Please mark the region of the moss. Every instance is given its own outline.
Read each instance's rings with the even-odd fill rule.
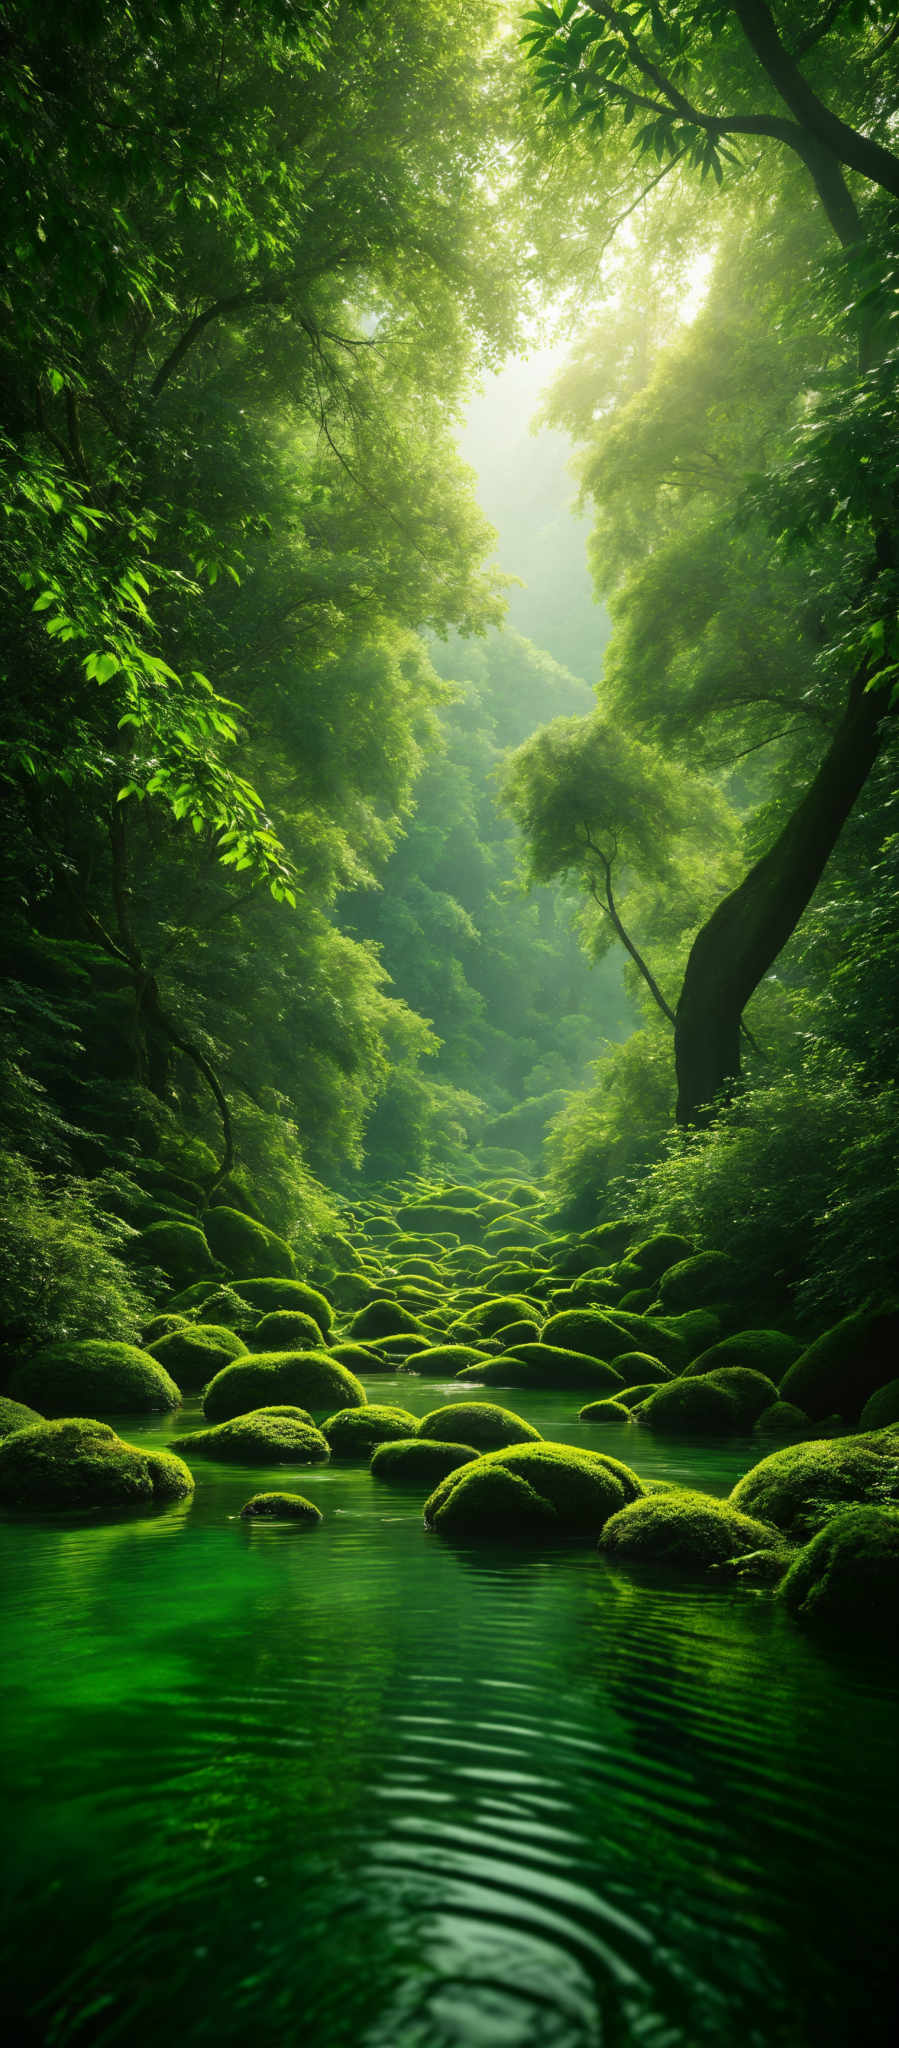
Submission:
[[[498,1332],[502,1327],[520,1319],[531,1320],[533,1312],[529,1299],[519,1296],[499,1295],[490,1298],[469,1310],[467,1320],[482,1334],[488,1336]]]
[[[360,1378],[369,1374],[393,1374],[402,1369],[402,1361],[390,1357],[387,1352],[347,1342],[334,1344],[329,1355]]]
[[[656,1284],[666,1272],[676,1265],[681,1264],[695,1256],[695,1246],[683,1236],[673,1233],[660,1233],[633,1246],[622,1265],[637,1276],[637,1283],[647,1286]]]
[[[563,1390],[583,1388],[593,1389],[596,1393],[616,1391],[625,1383],[618,1368],[585,1353],[542,1342],[515,1345],[513,1355],[529,1367],[537,1385]]]
[[[621,1290],[605,1269],[594,1269],[575,1279],[567,1289],[554,1289],[553,1300],[560,1311],[566,1308],[587,1307],[614,1308],[620,1298]]]
[[[328,1442],[333,1456],[367,1461],[375,1445],[414,1436],[417,1429],[417,1417],[399,1406],[371,1403],[362,1408],[344,1408],[322,1423],[322,1431]]]
[[[109,1426],[88,1418],[65,1418],[18,1431],[0,1443],[0,1502],[7,1506],[40,1510],[151,1507],[162,1501],[185,1497],[193,1491],[193,1477],[181,1460],[164,1453],[148,1454],[122,1440]]]
[[[272,1405],[241,1413],[231,1419],[173,1440],[174,1448],[190,1457],[197,1456],[244,1463],[254,1462],[316,1464],[329,1462],[329,1444],[306,1410],[294,1405]]]
[[[659,1283],[659,1296],[665,1310],[673,1312],[710,1305],[742,1296],[745,1290],[743,1269],[727,1254],[715,1251],[704,1251],[679,1261],[663,1274]]]
[[[434,1345],[434,1333],[422,1333],[397,1333],[389,1336],[369,1339],[365,1347],[381,1360],[380,1370],[395,1370],[397,1361],[413,1360]]]
[[[462,1466],[476,1459],[479,1455],[474,1448],[456,1442],[427,1439],[415,1436],[379,1444],[372,1453],[370,1469],[374,1477],[395,1484],[435,1487],[436,1483]]]
[[[380,1274],[376,1280],[367,1274],[335,1272],[328,1281],[329,1295],[335,1306],[343,1313],[358,1311],[383,1294],[387,1282]]]
[[[185,1286],[207,1274],[213,1275],[219,1270],[204,1232],[197,1224],[173,1221],[155,1222],[140,1232],[135,1246],[154,1266],[159,1267],[176,1286]]]
[[[189,1317],[179,1313],[165,1313],[153,1317],[142,1332],[141,1341],[142,1348],[147,1348],[160,1338],[169,1335],[173,1331],[179,1329],[189,1329],[193,1327]]]
[[[398,1214],[398,1219],[404,1228],[425,1233],[433,1237],[451,1236],[458,1241],[480,1244],[484,1231],[484,1220],[477,1214],[437,1203],[423,1203],[403,1204]]]
[[[769,1438],[786,1437],[810,1433],[812,1426],[809,1417],[793,1403],[777,1400],[759,1414],[753,1426],[753,1434]]]
[[[165,1303],[165,1314],[179,1313],[189,1317],[205,1307],[206,1302],[222,1291],[221,1282],[216,1278],[209,1278],[193,1283],[170,1295]]]
[[[750,1429],[763,1413],[777,1402],[777,1389],[773,1381],[760,1372],[734,1366],[730,1366],[703,1375],[703,1383],[710,1383],[722,1388],[736,1402],[740,1429]]]
[[[736,1332],[706,1347],[694,1357],[684,1369],[687,1376],[699,1376],[718,1369],[728,1367],[749,1369],[763,1374],[777,1384],[800,1354],[801,1346],[796,1339],[782,1332],[762,1329]]]
[[[243,1280],[240,1289],[241,1297],[261,1315],[284,1310],[292,1310],[310,1315],[316,1323],[323,1336],[327,1337],[334,1320],[333,1308],[324,1293],[304,1281],[267,1275]]]
[[[432,1514],[429,1524],[442,1535],[458,1540],[489,1539],[522,1542],[541,1542],[560,1535],[558,1518],[552,1505],[525,1480],[497,1465],[489,1466],[477,1459],[473,1464],[461,1466],[447,1497]]]
[[[424,1438],[469,1442],[479,1448],[502,1447],[541,1440],[539,1431],[515,1413],[495,1404],[480,1402],[460,1402],[445,1405],[431,1411],[418,1423],[417,1434]]]
[[[505,1350],[517,1349],[520,1345],[539,1342],[540,1326],[532,1320],[521,1319],[495,1332],[496,1338]]]
[[[257,1313],[236,1290],[228,1286],[221,1286],[205,1297],[198,1311],[200,1319],[205,1325],[217,1325],[242,1333],[248,1332],[256,1323]]]
[[[862,1411],[860,1419],[863,1430],[875,1430],[899,1422],[899,1377],[880,1386],[869,1398]]]
[[[316,1321],[306,1313],[298,1310],[277,1310],[263,1317],[248,1334],[246,1348],[252,1351],[319,1349],[322,1341],[322,1333]]]
[[[603,1399],[587,1403],[579,1412],[578,1421],[588,1423],[629,1423],[632,1419],[631,1409],[623,1402],[612,1399]]]
[[[899,1349],[899,1315],[895,1312],[862,1310],[843,1319],[809,1346],[784,1375],[781,1386],[782,1396],[803,1408],[816,1420],[836,1412],[854,1422],[872,1393],[895,1376]]]
[[[720,1339],[722,1332],[722,1319],[717,1312],[707,1308],[690,1310],[672,1315],[657,1313],[653,1318],[656,1328],[661,1328],[679,1340],[682,1346],[685,1363],[689,1363],[701,1352]]]
[[[778,1588],[778,1596],[797,1619],[805,1623],[896,1643],[896,1617],[899,1606],[899,1511],[894,1507],[854,1506],[834,1515],[800,1552]]]
[[[755,1551],[776,1549],[779,1543],[778,1533],[761,1520],[736,1510],[731,1504],[699,1492],[678,1490],[652,1495],[629,1506],[608,1521],[600,1539],[600,1549],[614,1559],[665,1565],[683,1569],[706,1570]]]
[[[899,1498],[899,1440],[888,1431],[858,1437],[829,1440],[818,1439],[777,1449],[754,1466],[733,1488],[730,1498],[737,1507],[773,1524],[796,1541],[809,1535],[826,1521],[835,1508],[850,1504],[889,1503]]]
[[[634,1410],[639,1423],[661,1434],[684,1435],[727,1435],[738,1433],[741,1427],[737,1399],[726,1388],[707,1379],[678,1379],[656,1389]]]
[[[149,1348],[152,1354],[171,1374],[183,1391],[189,1393],[199,1392],[218,1371],[237,1357],[245,1354],[246,1346],[243,1340],[225,1326],[199,1324],[176,1330],[156,1340]]]
[[[0,1395],[0,1438],[4,1438],[19,1429],[40,1426],[44,1419],[34,1408]]]
[[[318,1526],[324,1519],[320,1510],[312,1503],[299,1494],[283,1492],[256,1493],[245,1503],[240,1512],[243,1519],[265,1519],[288,1520],[308,1529]]]
[[[454,1343],[427,1346],[414,1354],[416,1370],[422,1374],[444,1377],[458,1374],[464,1369],[486,1363],[490,1354],[475,1346]]]
[[[619,1305],[610,1312],[610,1319],[625,1335],[629,1341],[625,1348],[643,1351],[656,1358],[674,1374],[681,1374],[689,1360],[690,1347],[683,1334],[666,1318],[632,1312]]]
[[[631,1412],[657,1391],[657,1384],[652,1382],[616,1390],[615,1399],[627,1407]]]
[[[614,1366],[625,1385],[632,1382],[638,1382],[647,1386],[667,1383],[673,1376],[670,1368],[654,1355],[644,1351],[634,1350],[619,1354]]]
[[[544,1326],[541,1338],[545,1344],[568,1351],[577,1352],[612,1364],[618,1355],[633,1348],[633,1341],[627,1332],[603,1310],[581,1309],[564,1311],[551,1317]]]
[[[609,1516],[631,1501],[642,1497],[643,1489],[638,1477],[626,1465],[601,1453],[565,1445],[544,1442],[494,1450],[441,1482],[431,1495],[423,1510],[427,1526],[445,1527],[440,1518],[457,1487],[475,1473],[499,1468],[522,1480],[555,1511],[556,1533],[562,1537],[595,1541]],[[514,1500],[509,1496],[511,1534],[515,1534]]]
[[[210,1422],[224,1421],[258,1407],[284,1403],[304,1406],[318,1413],[330,1413],[336,1406],[365,1406],[365,1390],[355,1375],[324,1351],[306,1350],[297,1352],[277,1352],[257,1354],[227,1366],[207,1386],[204,1397],[204,1413]]]
[[[168,1411],[178,1406],[181,1398],[178,1386],[154,1356],[138,1347],[105,1339],[91,1339],[51,1345],[20,1365],[11,1376],[9,1392],[14,1399],[23,1399],[47,1416],[63,1417],[77,1410],[89,1414],[143,1414]]]
[[[290,1278],[294,1273],[294,1256],[288,1244],[264,1225],[234,1209],[227,1207],[218,1207],[207,1211],[204,1219],[207,1237],[213,1252],[230,1273],[240,1279],[274,1275]]]
[[[420,1318],[396,1301],[379,1296],[356,1314],[350,1324],[350,1335],[354,1341],[407,1334],[412,1335],[425,1335]]]

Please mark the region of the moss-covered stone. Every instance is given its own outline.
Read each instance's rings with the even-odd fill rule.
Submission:
[[[888,1430],[851,1438],[821,1439],[782,1447],[761,1460],[733,1488],[730,1499],[737,1508],[771,1523],[796,1541],[810,1535],[828,1519],[834,1509],[845,1505],[888,1504],[899,1500],[899,1439]]]
[[[34,1408],[4,1396],[0,1396],[0,1440],[20,1429],[40,1426],[44,1419]]]
[[[880,1386],[869,1398],[862,1411],[860,1421],[862,1429],[866,1431],[879,1429],[899,1422],[899,1377]]]
[[[215,1256],[230,1273],[240,1279],[274,1275],[292,1278],[296,1267],[293,1254],[286,1241],[253,1218],[235,1209],[224,1206],[207,1210],[204,1219],[207,1238]]]
[[[370,1374],[393,1374],[404,1369],[404,1360],[391,1358],[386,1351],[348,1342],[334,1344],[329,1354],[361,1379]]]
[[[737,1399],[726,1387],[709,1379],[686,1379],[680,1378],[656,1389],[634,1409],[637,1421],[657,1433],[671,1435],[710,1435],[725,1436],[738,1433],[742,1427]]]
[[[267,1492],[254,1495],[245,1503],[240,1512],[242,1519],[266,1519],[288,1521],[308,1529],[320,1525],[324,1519],[320,1510],[303,1496],[289,1492]]]
[[[220,1369],[247,1351],[244,1340],[227,1327],[203,1323],[177,1329],[156,1340],[147,1348],[186,1394],[199,1392]]]
[[[813,1428],[809,1417],[793,1403],[778,1399],[759,1414],[753,1426],[753,1434],[767,1439],[788,1438],[811,1433]]]
[[[232,1287],[223,1285],[208,1294],[197,1311],[198,1319],[205,1325],[218,1325],[245,1335],[255,1326],[258,1312]]]
[[[181,1398],[179,1387],[153,1354],[132,1345],[102,1338],[65,1342],[47,1347],[17,1367],[10,1378],[10,1396],[33,1406],[43,1415],[59,1418],[78,1414],[117,1415],[165,1412],[179,1405]]]
[[[585,1353],[540,1342],[514,1345],[512,1356],[528,1367],[533,1385],[564,1390],[586,1388],[597,1393],[617,1391],[624,1383],[619,1369]]]
[[[365,1389],[352,1372],[324,1351],[311,1351],[260,1353],[235,1362],[218,1373],[204,1391],[204,1413],[210,1422],[225,1421],[259,1407],[285,1404],[303,1406],[318,1414],[328,1414],[337,1406],[365,1406]]]
[[[183,1287],[207,1274],[214,1275],[220,1270],[203,1230],[196,1224],[171,1220],[153,1223],[139,1233],[135,1247],[176,1286]]]
[[[611,1558],[702,1571],[755,1551],[776,1549],[780,1541],[777,1532],[763,1521],[740,1512],[731,1503],[694,1491],[672,1490],[650,1496],[623,1509],[607,1522],[600,1539],[600,1549]]]
[[[189,1457],[206,1457],[231,1462],[319,1464],[329,1462],[330,1447],[322,1432],[316,1428],[308,1411],[293,1405],[273,1405],[252,1410],[210,1427],[173,1439],[173,1448]]]
[[[728,1366],[703,1375],[703,1383],[711,1383],[724,1389],[730,1397],[736,1401],[738,1416],[738,1425],[741,1430],[749,1430],[764,1411],[777,1402],[777,1386],[761,1372],[734,1366]]]
[[[329,1444],[333,1457],[367,1462],[374,1447],[379,1444],[412,1437],[417,1429],[417,1417],[401,1407],[387,1404],[369,1403],[364,1408],[346,1408],[329,1417],[322,1425],[322,1432]]]
[[[653,1354],[643,1351],[633,1350],[619,1354],[615,1362],[615,1369],[624,1384],[663,1385],[673,1378],[672,1370]]]
[[[556,1512],[555,1533],[569,1539],[595,1541],[609,1516],[630,1501],[642,1497],[643,1485],[626,1464],[598,1452],[550,1442],[495,1449],[441,1482],[425,1504],[425,1524],[463,1535],[479,1533],[468,1525],[467,1512],[455,1510],[449,1524],[440,1520],[458,1485],[476,1472],[503,1469],[523,1481]],[[519,1529],[513,1495],[508,1495],[509,1536],[514,1537]],[[474,1508],[477,1494],[470,1496]],[[526,1541],[530,1530],[522,1531]]]
[[[473,1447],[450,1441],[441,1441],[413,1436],[379,1444],[372,1453],[370,1469],[374,1477],[395,1484],[433,1488],[441,1479],[478,1457],[478,1453]]]
[[[434,1333],[421,1333],[397,1333],[384,1337],[367,1339],[365,1348],[370,1349],[374,1356],[381,1359],[381,1370],[396,1371],[398,1363],[403,1364],[408,1361],[416,1362],[419,1355],[433,1346],[435,1339]]]
[[[619,1276],[624,1266],[635,1274],[638,1285],[651,1286],[658,1282],[665,1272],[695,1256],[695,1246],[686,1238],[678,1234],[669,1232],[657,1234],[632,1246],[625,1261],[619,1263]]]
[[[837,1413],[849,1421],[856,1421],[873,1391],[896,1376],[899,1363],[899,1313],[891,1310],[878,1312],[863,1310],[848,1316],[812,1343],[791,1366],[780,1383],[783,1397],[799,1405],[815,1420]]]
[[[405,1335],[427,1335],[418,1316],[410,1309],[396,1300],[379,1296],[354,1315],[349,1327],[350,1335],[353,1341],[360,1342],[370,1339]]]
[[[583,1309],[563,1311],[550,1317],[542,1329],[542,1343],[559,1349],[583,1354],[607,1363],[613,1363],[619,1354],[635,1348],[629,1333],[604,1310]]]
[[[483,1336],[493,1335],[506,1326],[518,1320],[531,1320],[533,1314],[532,1305],[527,1298],[507,1295],[498,1295],[471,1307],[467,1314],[467,1321]]]
[[[193,1327],[189,1317],[181,1313],[167,1313],[154,1316],[141,1333],[141,1348],[147,1349],[157,1340],[178,1329],[189,1329]]]
[[[720,1302],[740,1298],[745,1292],[745,1275],[737,1262],[727,1254],[716,1251],[705,1251],[686,1258],[669,1267],[660,1278],[658,1291],[664,1310],[670,1312],[715,1305]]]
[[[899,1604],[899,1510],[892,1506],[852,1506],[832,1516],[796,1557],[777,1591],[790,1613],[803,1623],[896,1645]]]
[[[240,1291],[242,1298],[262,1316],[268,1313],[291,1310],[307,1314],[315,1321],[323,1336],[327,1337],[334,1320],[334,1309],[325,1294],[305,1281],[267,1275],[242,1281]]]
[[[462,1541],[485,1539],[524,1543],[551,1540],[560,1534],[558,1518],[553,1506],[525,1480],[498,1465],[490,1466],[477,1459],[473,1464],[462,1466],[454,1477],[456,1482],[439,1507],[432,1513],[429,1524],[443,1536]]]
[[[162,1502],[185,1498],[193,1491],[193,1477],[184,1462],[168,1453],[147,1453],[121,1439],[110,1427],[91,1418],[64,1418],[17,1431],[0,1442],[0,1503],[7,1507],[38,1510],[149,1508]]]
[[[540,1432],[515,1413],[493,1403],[477,1402],[459,1402],[445,1405],[432,1410],[418,1423],[417,1434],[423,1438],[469,1443],[480,1449],[499,1447],[541,1441]]]
[[[428,1346],[414,1353],[416,1371],[427,1376],[449,1377],[458,1374],[466,1368],[486,1364],[492,1354],[472,1345],[450,1343]]]
[[[322,1331],[313,1317],[300,1310],[278,1310],[265,1315],[247,1335],[246,1348],[253,1352],[285,1350],[318,1349],[322,1343]]]
[[[704,1348],[683,1368],[686,1376],[699,1376],[724,1368],[748,1369],[763,1374],[771,1381],[779,1383],[789,1368],[799,1356],[802,1348],[798,1340],[780,1331],[759,1329],[736,1332]]]
[[[169,1296],[164,1304],[164,1312],[169,1315],[176,1313],[191,1318],[198,1314],[205,1306],[223,1287],[220,1278],[208,1277],[206,1279],[194,1282]]]
[[[496,1339],[505,1351],[515,1349],[524,1344],[540,1343],[540,1325],[535,1321],[521,1318],[495,1332]]]
[[[579,1410],[578,1421],[589,1423],[630,1423],[632,1419],[631,1409],[623,1402],[612,1399],[601,1399],[588,1403]]]
[[[624,1334],[628,1342],[625,1348],[642,1351],[657,1359],[675,1375],[680,1375],[689,1361],[690,1346],[684,1334],[676,1326],[673,1319],[634,1312],[620,1304],[609,1312],[609,1318]]]

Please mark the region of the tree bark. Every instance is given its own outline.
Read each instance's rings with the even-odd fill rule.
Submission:
[[[863,678],[859,678],[828,750],[810,786],[774,844],[714,912],[696,938],[689,957],[675,1019],[675,1052],[678,1086],[677,1120],[682,1126],[710,1121],[716,1098],[730,1091],[740,1072],[741,1011],[787,941],[813,893],[832,849],[884,743],[888,693],[865,691]]]

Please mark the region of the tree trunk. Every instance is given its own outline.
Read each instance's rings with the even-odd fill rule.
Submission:
[[[709,1121],[716,1097],[730,1089],[740,1073],[740,1027],[743,1008],[789,938],[816,887],[832,849],[878,755],[884,739],[885,692],[866,692],[860,679],[813,782],[772,847],[716,909],[696,937],[689,957],[675,1020],[675,1050],[678,1085],[677,1119],[682,1126]]]

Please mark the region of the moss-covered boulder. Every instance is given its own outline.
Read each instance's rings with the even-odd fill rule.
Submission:
[[[680,1375],[689,1361],[691,1348],[687,1338],[674,1319],[638,1313],[619,1304],[609,1314],[609,1319],[625,1336],[624,1355],[630,1349],[641,1351],[662,1363],[674,1375]]]
[[[802,1434],[809,1435],[814,1429],[809,1417],[794,1404],[778,1399],[760,1413],[753,1425],[753,1434],[766,1439],[791,1438]]]
[[[303,1496],[289,1492],[267,1492],[253,1495],[240,1510],[241,1518],[287,1521],[307,1529],[320,1525],[324,1519],[320,1510]]]
[[[284,1278],[274,1274],[242,1280],[240,1290],[241,1298],[255,1309],[260,1317],[266,1314],[286,1310],[292,1310],[310,1315],[325,1338],[328,1334],[334,1321],[334,1311],[326,1295],[306,1281]]]
[[[704,1251],[683,1259],[667,1269],[660,1278],[658,1292],[664,1311],[674,1312],[707,1306],[740,1298],[746,1293],[746,1281],[742,1268],[728,1254],[716,1251]]]
[[[897,1647],[897,1616],[899,1612],[899,1510],[892,1506],[852,1506],[832,1516],[796,1557],[777,1592],[788,1611],[805,1624],[839,1632],[842,1637],[861,1635]]]
[[[333,1457],[367,1462],[375,1445],[415,1436],[419,1418],[401,1407],[385,1404],[369,1403],[362,1408],[345,1408],[330,1416],[322,1425],[322,1434],[326,1437]]]
[[[839,1506],[899,1501],[899,1437],[888,1431],[849,1438],[819,1439],[782,1447],[761,1460],[734,1486],[730,1498],[736,1508],[771,1523],[796,1541],[813,1534]]]
[[[737,1399],[726,1387],[707,1378],[689,1379],[679,1378],[653,1390],[633,1411],[639,1423],[659,1434],[668,1435],[726,1436],[739,1433],[742,1427]]]
[[[542,1333],[543,1343],[558,1349],[580,1353],[613,1364],[618,1355],[634,1348],[633,1340],[625,1329],[605,1311],[584,1308],[575,1310],[565,1310],[550,1317],[544,1325]]]
[[[91,1418],[65,1418],[14,1432],[0,1443],[0,1504],[10,1508],[43,1510],[145,1508],[187,1497],[193,1490],[193,1477],[184,1462],[169,1453],[149,1453],[124,1441],[110,1427]]]
[[[609,1519],[600,1537],[600,1549],[612,1559],[702,1571],[756,1551],[776,1549],[781,1542],[777,1531],[761,1520],[741,1512],[730,1503],[695,1491],[668,1490],[637,1501]]]
[[[214,1257],[206,1236],[198,1224],[172,1220],[152,1223],[140,1233],[135,1243],[136,1250],[164,1273],[174,1286],[181,1287],[196,1282],[205,1275],[213,1276],[221,1270]]]
[[[595,1542],[610,1515],[644,1494],[641,1482],[626,1464],[597,1452],[551,1442],[496,1449],[444,1479],[428,1499],[424,1510],[426,1525],[464,1538],[484,1533],[479,1520],[481,1482],[443,1519],[457,1488],[476,1474],[501,1469],[522,1481],[555,1512],[555,1524],[546,1523],[544,1534]],[[528,1540],[538,1529],[528,1506],[522,1501],[522,1517],[519,1522],[515,1496],[507,1491],[505,1508],[501,1510],[498,1490],[493,1497],[506,1528],[489,1532]]]
[[[754,1329],[734,1333],[704,1348],[683,1368],[686,1376],[698,1376],[724,1368],[748,1369],[762,1374],[777,1384],[799,1356],[802,1348],[798,1340],[778,1330]]]
[[[653,1354],[643,1351],[634,1350],[619,1354],[615,1362],[615,1370],[619,1374],[622,1384],[664,1385],[674,1377],[672,1370]]]
[[[239,1279],[274,1275],[292,1278],[296,1269],[293,1254],[287,1242],[255,1219],[227,1206],[207,1210],[204,1219],[207,1238],[215,1256],[228,1271]]]
[[[347,1341],[334,1344],[329,1353],[336,1361],[345,1366],[359,1378],[380,1374],[393,1375],[405,1369],[404,1360],[390,1357],[385,1350],[372,1348]]]
[[[739,1429],[750,1430],[762,1413],[777,1402],[777,1388],[773,1381],[759,1371],[733,1366],[729,1366],[703,1375],[703,1383],[710,1383],[723,1388],[736,1403]]]
[[[196,1312],[197,1319],[207,1325],[215,1324],[234,1331],[243,1336],[256,1325],[257,1314],[235,1289],[227,1285],[221,1285],[206,1297]]]
[[[465,1369],[487,1363],[492,1354],[472,1345],[447,1343],[427,1346],[414,1354],[415,1368],[417,1372],[426,1376],[452,1377]]]
[[[147,1414],[171,1410],[180,1404],[180,1388],[154,1355],[135,1346],[103,1338],[58,1343],[45,1348],[17,1367],[10,1378],[9,1391],[11,1398],[24,1401],[46,1416]]]
[[[813,1342],[792,1364],[780,1383],[783,1398],[794,1402],[816,1420],[838,1413],[848,1421],[856,1421],[872,1393],[897,1375],[899,1364],[899,1313],[892,1310],[877,1312],[863,1310],[848,1316]]]
[[[479,1449],[490,1449],[541,1441],[540,1432],[514,1412],[492,1403],[463,1401],[442,1406],[431,1411],[418,1422],[417,1433],[421,1438],[470,1443]]]
[[[533,1320],[521,1319],[503,1327],[495,1333],[496,1340],[505,1351],[515,1349],[524,1344],[540,1343],[540,1324]]]
[[[322,1344],[322,1332],[316,1320],[305,1312],[297,1310],[278,1310],[265,1315],[247,1335],[246,1348],[253,1352],[283,1350],[318,1349]]]
[[[560,1534],[558,1517],[553,1506],[525,1480],[499,1465],[489,1466],[477,1459],[473,1464],[463,1465],[453,1477],[456,1482],[440,1505],[430,1513],[429,1525],[448,1538],[461,1541],[496,1540],[525,1543],[550,1541]]]
[[[625,1403],[612,1399],[601,1399],[588,1403],[579,1410],[578,1421],[594,1424],[623,1424],[630,1423],[632,1419],[632,1411]]]
[[[187,1320],[205,1312],[206,1303],[210,1301],[223,1289],[223,1282],[217,1277],[208,1277],[204,1280],[196,1281],[172,1294],[165,1300],[164,1313],[168,1316],[175,1314],[183,1315]]]
[[[695,1256],[695,1246],[686,1238],[674,1232],[657,1234],[632,1246],[625,1260],[619,1263],[618,1274],[625,1267],[628,1275],[633,1274],[637,1285],[654,1286],[665,1272]]]
[[[324,1351],[260,1353],[234,1362],[217,1374],[204,1391],[204,1413],[210,1422],[225,1421],[256,1408],[277,1405],[298,1405],[309,1409],[315,1414],[328,1414],[338,1407],[364,1406],[367,1399],[363,1385],[350,1370]]]
[[[408,1361],[415,1367],[419,1355],[433,1346],[436,1333],[417,1332],[413,1333],[396,1333],[388,1336],[366,1340],[365,1349],[370,1349],[374,1356],[381,1359],[381,1370],[394,1372]]]
[[[193,1325],[190,1318],[182,1313],[164,1313],[153,1317],[141,1333],[141,1348],[149,1349],[155,1341],[178,1329],[191,1329]]]
[[[322,1432],[316,1428],[308,1411],[292,1404],[254,1409],[208,1428],[195,1431],[173,1440],[173,1448],[189,1457],[205,1457],[230,1462],[276,1464],[280,1463],[317,1464],[329,1462],[330,1447]]]
[[[631,1387],[623,1387],[616,1391],[614,1398],[628,1408],[629,1412],[633,1412],[647,1399],[657,1391],[657,1382],[639,1384]]]
[[[598,1394],[616,1390],[625,1383],[617,1367],[584,1353],[541,1342],[516,1345],[511,1355],[528,1368],[530,1385],[561,1390],[589,1389]]]
[[[370,1466],[373,1477],[393,1484],[432,1488],[443,1478],[479,1456],[473,1447],[459,1443],[422,1438],[415,1436],[381,1443],[373,1450]]]
[[[899,1422],[899,1378],[895,1378],[877,1389],[869,1398],[862,1411],[860,1419],[861,1428],[866,1431],[876,1430]]]
[[[174,1330],[156,1340],[148,1346],[149,1351],[170,1374],[184,1393],[198,1393],[218,1371],[236,1358],[246,1353],[245,1341],[228,1327],[201,1323]]]
[[[418,1316],[412,1310],[394,1299],[379,1296],[354,1315],[349,1327],[349,1333],[353,1341],[362,1342],[368,1339],[397,1336],[406,1334],[423,1336],[427,1335]]]
[[[518,1320],[533,1320],[533,1304],[524,1296],[496,1295],[467,1310],[467,1322],[483,1336],[490,1336]]]
[[[4,1396],[0,1396],[0,1440],[20,1429],[39,1426],[44,1419],[34,1408]]]

